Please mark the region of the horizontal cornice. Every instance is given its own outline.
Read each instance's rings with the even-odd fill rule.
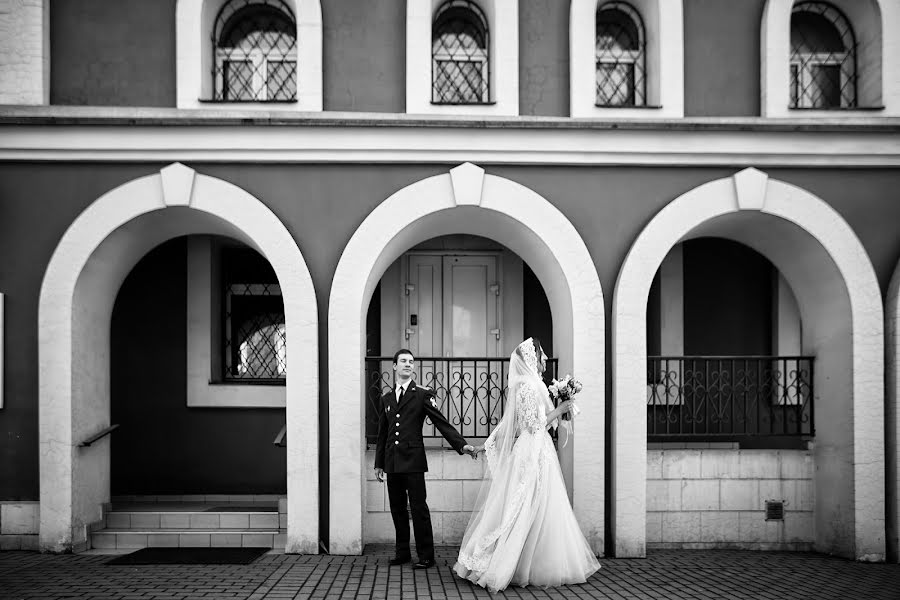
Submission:
[[[593,165],[663,165],[900,167],[900,118],[838,116],[828,119],[703,118],[652,120],[611,120],[529,117],[468,118],[364,113],[316,113],[298,114],[279,112],[90,107],[0,107],[0,160],[99,161],[154,161],[386,163],[443,163]]]

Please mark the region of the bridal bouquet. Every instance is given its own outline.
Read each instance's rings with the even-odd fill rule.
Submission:
[[[580,381],[568,374],[561,380],[553,379],[548,387],[548,391],[557,403],[571,399],[574,400],[574,396],[581,391],[583,387]],[[576,416],[581,412],[573,401],[571,412],[571,416]],[[565,413],[560,418],[565,421],[570,419],[570,413]]]

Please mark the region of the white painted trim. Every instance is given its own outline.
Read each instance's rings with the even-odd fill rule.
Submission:
[[[341,365],[342,377],[330,382],[329,423],[330,473],[330,551],[334,554],[361,554],[364,542],[363,509],[366,505],[363,409],[365,383],[363,370],[366,311],[375,286],[389,265],[410,248],[427,239],[449,233],[466,233],[486,237],[502,243],[531,266],[547,293],[553,313],[554,345],[563,371],[577,373],[587,389],[586,405],[592,397],[601,407],[604,394],[604,300],[596,268],[581,237],[563,213],[533,191],[510,180],[486,174],[480,194],[473,194],[470,185],[458,185],[461,179],[480,177],[468,164],[459,171],[433,176],[401,189],[376,207],[354,233],[342,254],[334,275],[329,304],[329,365]],[[579,417],[578,437],[571,442],[574,464],[573,490],[575,514],[594,551],[603,552],[604,518],[604,410],[584,410]],[[459,202],[477,195],[481,200],[479,207]]]
[[[212,311],[211,244],[210,239],[190,236],[187,246],[187,378],[187,407],[275,408],[286,408],[286,386],[267,385],[211,383],[213,357],[211,344],[212,330]]]
[[[0,98],[0,104],[33,105],[49,105],[50,80],[49,9],[49,0],[14,0],[4,2],[0,14]]]
[[[309,112],[322,110],[322,45],[322,16],[320,0],[286,0],[293,10],[297,25],[297,103],[213,103],[200,101],[212,98],[211,61],[212,54],[210,46],[211,33],[216,15],[227,0],[178,0],[176,7],[176,106],[182,108],[219,110],[238,106],[241,110]]]
[[[596,11],[607,0],[572,0],[570,10],[570,116],[579,118],[636,119],[680,118],[684,116],[684,33],[682,0],[627,0],[641,15],[646,31],[646,48],[647,108],[621,108],[599,107],[595,106],[596,88],[595,55]]]
[[[895,26],[900,20],[900,0],[828,0],[847,16],[851,23],[859,46],[860,83],[857,92],[860,107],[884,106],[883,110],[864,112],[871,114],[890,116],[900,115],[900,30]],[[852,119],[859,115],[858,111],[790,109],[789,71],[790,41],[790,18],[794,0],[767,0],[761,22],[760,41],[761,114],[765,117],[782,117],[801,116],[805,118],[819,117],[837,119]]]
[[[184,127],[112,125],[71,126],[13,125],[0,126],[0,160],[98,161],[117,162],[188,160],[211,162],[296,163],[316,162],[429,164],[434,163],[457,163],[468,160],[501,164],[580,165],[711,166],[900,167],[900,139],[893,130],[882,128],[876,131],[727,131],[687,129],[617,129],[600,132],[566,128],[490,128],[448,127],[444,128],[337,126],[285,127],[256,126]]]
[[[518,25],[518,0],[476,0],[479,7],[483,9],[488,22],[490,46],[489,53],[490,93],[493,104],[477,105],[446,105],[432,104],[432,21],[435,11],[444,0],[416,0],[406,2],[406,112],[410,114],[515,116],[519,114]]]
[[[852,371],[852,497],[856,502],[840,517],[828,515],[822,518],[842,520],[842,527],[851,528],[849,547],[835,549],[859,560],[878,560],[884,557],[884,510],[883,315],[879,285],[867,253],[851,228],[835,210],[813,194],[789,184],[766,178],[765,174],[754,170],[732,177],[715,180],[683,194],[660,211],[642,231],[627,254],[618,277],[613,302],[613,328],[614,518],[616,556],[645,556],[646,482],[646,406],[634,398],[643,398],[646,381],[646,299],[654,274],[670,249],[699,226],[732,213],[761,213],[778,217],[806,232],[830,256],[846,286],[851,314],[846,317],[852,324],[850,367]],[[767,179],[762,207],[739,209],[740,198],[754,198],[762,179]]]
[[[168,238],[195,233],[212,233],[237,237],[257,250],[271,262],[282,290],[290,348],[316,348],[318,340],[316,299],[310,273],[293,237],[270,209],[244,190],[225,181],[200,174],[178,163],[154,174],[120,185],[95,201],[70,225],[53,253],[43,279],[39,302],[39,441],[40,451],[41,549],[52,551],[72,550],[92,516],[99,515],[99,502],[108,501],[109,444],[97,443],[86,451],[75,448],[83,431],[101,430],[109,420],[108,324],[118,287],[141,255]],[[317,357],[314,352],[296,365],[287,381],[287,427],[291,441],[287,451],[288,528],[287,551],[316,553],[318,545],[318,376]]]

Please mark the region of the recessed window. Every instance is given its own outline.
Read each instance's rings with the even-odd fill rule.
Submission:
[[[467,0],[451,0],[441,5],[436,12],[432,28],[432,101],[441,104],[478,104],[488,102],[490,97],[489,31],[485,15],[476,4]]]
[[[856,83],[856,40],[849,21],[836,7],[823,2],[799,2],[792,8],[790,38],[791,49],[790,62],[790,108],[804,108],[827,109],[857,107]]]
[[[229,248],[223,250],[222,263],[224,290],[222,307],[223,317],[223,372],[225,381],[268,381],[277,382],[285,379],[287,372],[286,339],[284,305],[280,287],[271,266],[261,255],[250,249]]]
[[[646,104],[645,41],[645,31],[641,17],[629,4],[621,2],[611,2],[601,6],[596,13],[596,41],[595,45],[596,65],[596,105],[601,106],[642,106]]]
[[[214,78],[215,100],[227,102],[262,102],[295,101],[297,97],[297,56],[296,23],[288,6],[282,0],[231,0],[222,7],[216,19],[214,38],[215,65]]]

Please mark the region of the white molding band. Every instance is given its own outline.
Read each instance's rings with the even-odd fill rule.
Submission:
[[[168,238],[196,233],[230,235],[254,247],[272,264],[282,290],[290,348],[315,348],[318,342],[316,297],[309,271],[293,237],[270,209],[241,188],[222,180],[200,174],[177,163],[157,173],[125,183],[97,199],[69,226],[52,255],[41,286],[38,317],[39,347],[40,547],[46,551],[70,551],[84,541],[85,525],[100,517],[100,504],[109,501],[109,438],[81,450],[77,445],[84,437],[109,425],[109,323],[114,301],[122,281],[142,255]],[[291,442],[287,449],[288,517],[286,551],[315,553],[318,546],[318,398],[318,361],[314,353],[297,362],[286,385],[286,421]]]
[[[285,0],[293,10],[297,25],[297,103],[256,103],[202,102],[213,97],[211,75],[212,63],[211,33],[216,15],[228,0],[178,0],[176,7],[176,104],[178,108],[220,110],[238,107],[242,110],[312,112],[321,111],[323,87],[322,66],[322,16],[320,0]]]
[[[0,104],[49,105],[50,79],[49,0],[7,0],[0,11]]]
[[[828,0],[846,15],[849,20],[858,44],[859,85],[856,92],[860,108],[885,107],[874,112],[879,115],[900,116],[900,30],[895,26],[900,20],[900,0]],[[790,22],[794,0],[767,0],[761,21],[760,40],[761,113],[763,117],[787,117],[794,116],[834,118],[854,118],[859,112],[852,110],[825,110],[791,109],[789,88]]]
[[[514,116],[519,114],[519,85],[518,0],[474,0],[483,11],[488,21],[490,46],[489,53],[490,93],[492,104],[476,105],[445,105],[432,103],[432,27],[433,15],[444,0],[415,0],[406,2],[406,112],[412,114]]]
[[[817,416],[828,415],[817,426],[816,448],[823,458],[818,459],[816,525],[817,549],[863,560],[884,559],[884,504],[883,319],[880,290],[870,260],[858,238],[841,216],[823,201],[807,191],[769,178],[757,170],[748,170],[733,177],[716,180],[700,186],[673,200],[648,223],[629,250],[618,277],[613,300],[613,399],[614,529],[616,557],[645,556],[646,482],[646,406],[644,402],[646,382],[646,299],[654,275],[672,246],[693,233],[736,238],[768,256],[794,285],[795,280],[802,290],[822,291],[822,280],[827,277],[831,301],[825,303],[813,293],[801,294],[805,333],[811,340],[809,351],[818,346],[816,381]],[[786,230],[773,239],[768,233],[777,226]],[[831,327],[815,340],[812,329]],[[762,202],[758,203],[760,186],[765,186]],[[848,398],[850,405],[832,398]],[[734,231],[745,231],[742,239]]]
[[[873,131],[860,130],[790,131],[761,129],[748,131],[672,127],[607,129],[600,132],[574,128],[530,128],[413,127],[400,125],[294,126],[142,126],[107,124],[59,126],[40,124],[0,125],[0,160],[97,161],[111,162],[156,161],[261,162],[293,163],[312,162],[433,164],[471,161],[496,164],[690,166],[900,167],[900,138],[895,133],[896,119],[866,123],[880,127]]]
[[[335,554],[360,554],[364,546],[363,516],[366,501],[363,417],[365,383],[363,369],[365,316],[373,290],[388,266],[407,249],[427,239],[449,233],[465,233],[495,239],[520,256],[534,270],[548,296],[553,314],[554,346],[562,370],[577,373],[593,403],[578,417],[577,437],[572,440],[574,464],[572,482],[575,514],[592,548],[602,554],[604,531],[604,412],[601,408],[604,395],[604,300],[596,268],[581,237],[563,213],[533,191],[508,179],[486,174],[471,165],[462,165],[451,172],[424,179],[399,190],[375,208],[357,229],[342,254],[333,279],[329,305],[328,365],[341,365],[342,376],[330,382],[329,423],[330,481],[330,553]],[[481,178],[480,194],[473,191]]]
[[[627,0],[641,16],[645,27],[646,43],[646,108],[616,108],[596,106],[596,69],[595,64],[596,10],[608,0],[571,0],[570,12],[570,116],[578,118],[590,117],[608,119],[644,119],[679,118],[684,116],[684,33],[682,0]]]

